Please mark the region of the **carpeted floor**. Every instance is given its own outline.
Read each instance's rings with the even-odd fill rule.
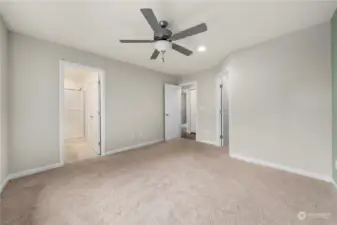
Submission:
[[[184,139],[180,139],[171,142],[158,144],[140,149],[121,153],[110,156],[101,157],[67,165],[62,168],[20,179],[10,182],[3,194],[1,202],[1,225],[25,224],[44,225],[211,225],[271,225],[310,224],[320,225],[329,224],[337,224],[337,192],[331,184],[300,176],[231,159],[226,150]]]

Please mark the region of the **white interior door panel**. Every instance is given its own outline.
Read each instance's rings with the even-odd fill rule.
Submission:
[[[177,85],[165,84],[165,140],[169,140],[181,137],[181,87]]]

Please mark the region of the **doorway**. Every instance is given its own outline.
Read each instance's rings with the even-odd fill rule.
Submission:
[[[70,163],[104,155],[104,130],[102,125],[104,120],[104,109],[103,111],[104,102],[102,97],[104,97],[103,86],[104,88],[103,82],[104,72],[100,69],[63,61],[61,61],[60,68],[60,159],[61,163]]]
[[[196,132],[197,110],[197,88],[195,83],[191,83],[187,84],[182,84],[181,87],[181,115],[182,118],[181,123],[181,137],[186,139],[195,140],[196,140]]]
[[[165,84],[165,140],[169,140],[179,138],[183,138],[192,140],[196,140],[197,128],[197,86],[196,82],[190,82],[179,85]]]

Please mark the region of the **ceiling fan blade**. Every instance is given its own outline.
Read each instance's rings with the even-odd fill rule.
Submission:
[[[148,8],[144,8],[140,9],[140,10],[147,21],[155,33],[163,31],[162,30],[162,29],[159,24],[157,19],[152,9]]]
[[[156,49],[155,49],[151,57],[152,60],[157,58],[160,52]]]
[[[120,40],[121,43],[152,43],[156,41],[153,40]]]
[[[175,41],[176,40],[183,39],[183,38],[198,34],[203,32],[207,31],[207,25],[205,23],[201,23],[201,24],[195,26],[182,31],[175,34],[170,37],[169,40]]]
[[[172,44],[172,49],[173,49],[187,56],[190,56],[193,52],[180,45],[173,43]]]

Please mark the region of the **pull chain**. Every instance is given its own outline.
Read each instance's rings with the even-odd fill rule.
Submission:
[[[165,51],[161,51],[162,59],[161,57],[163,64],[165,62],[164,57]]]

